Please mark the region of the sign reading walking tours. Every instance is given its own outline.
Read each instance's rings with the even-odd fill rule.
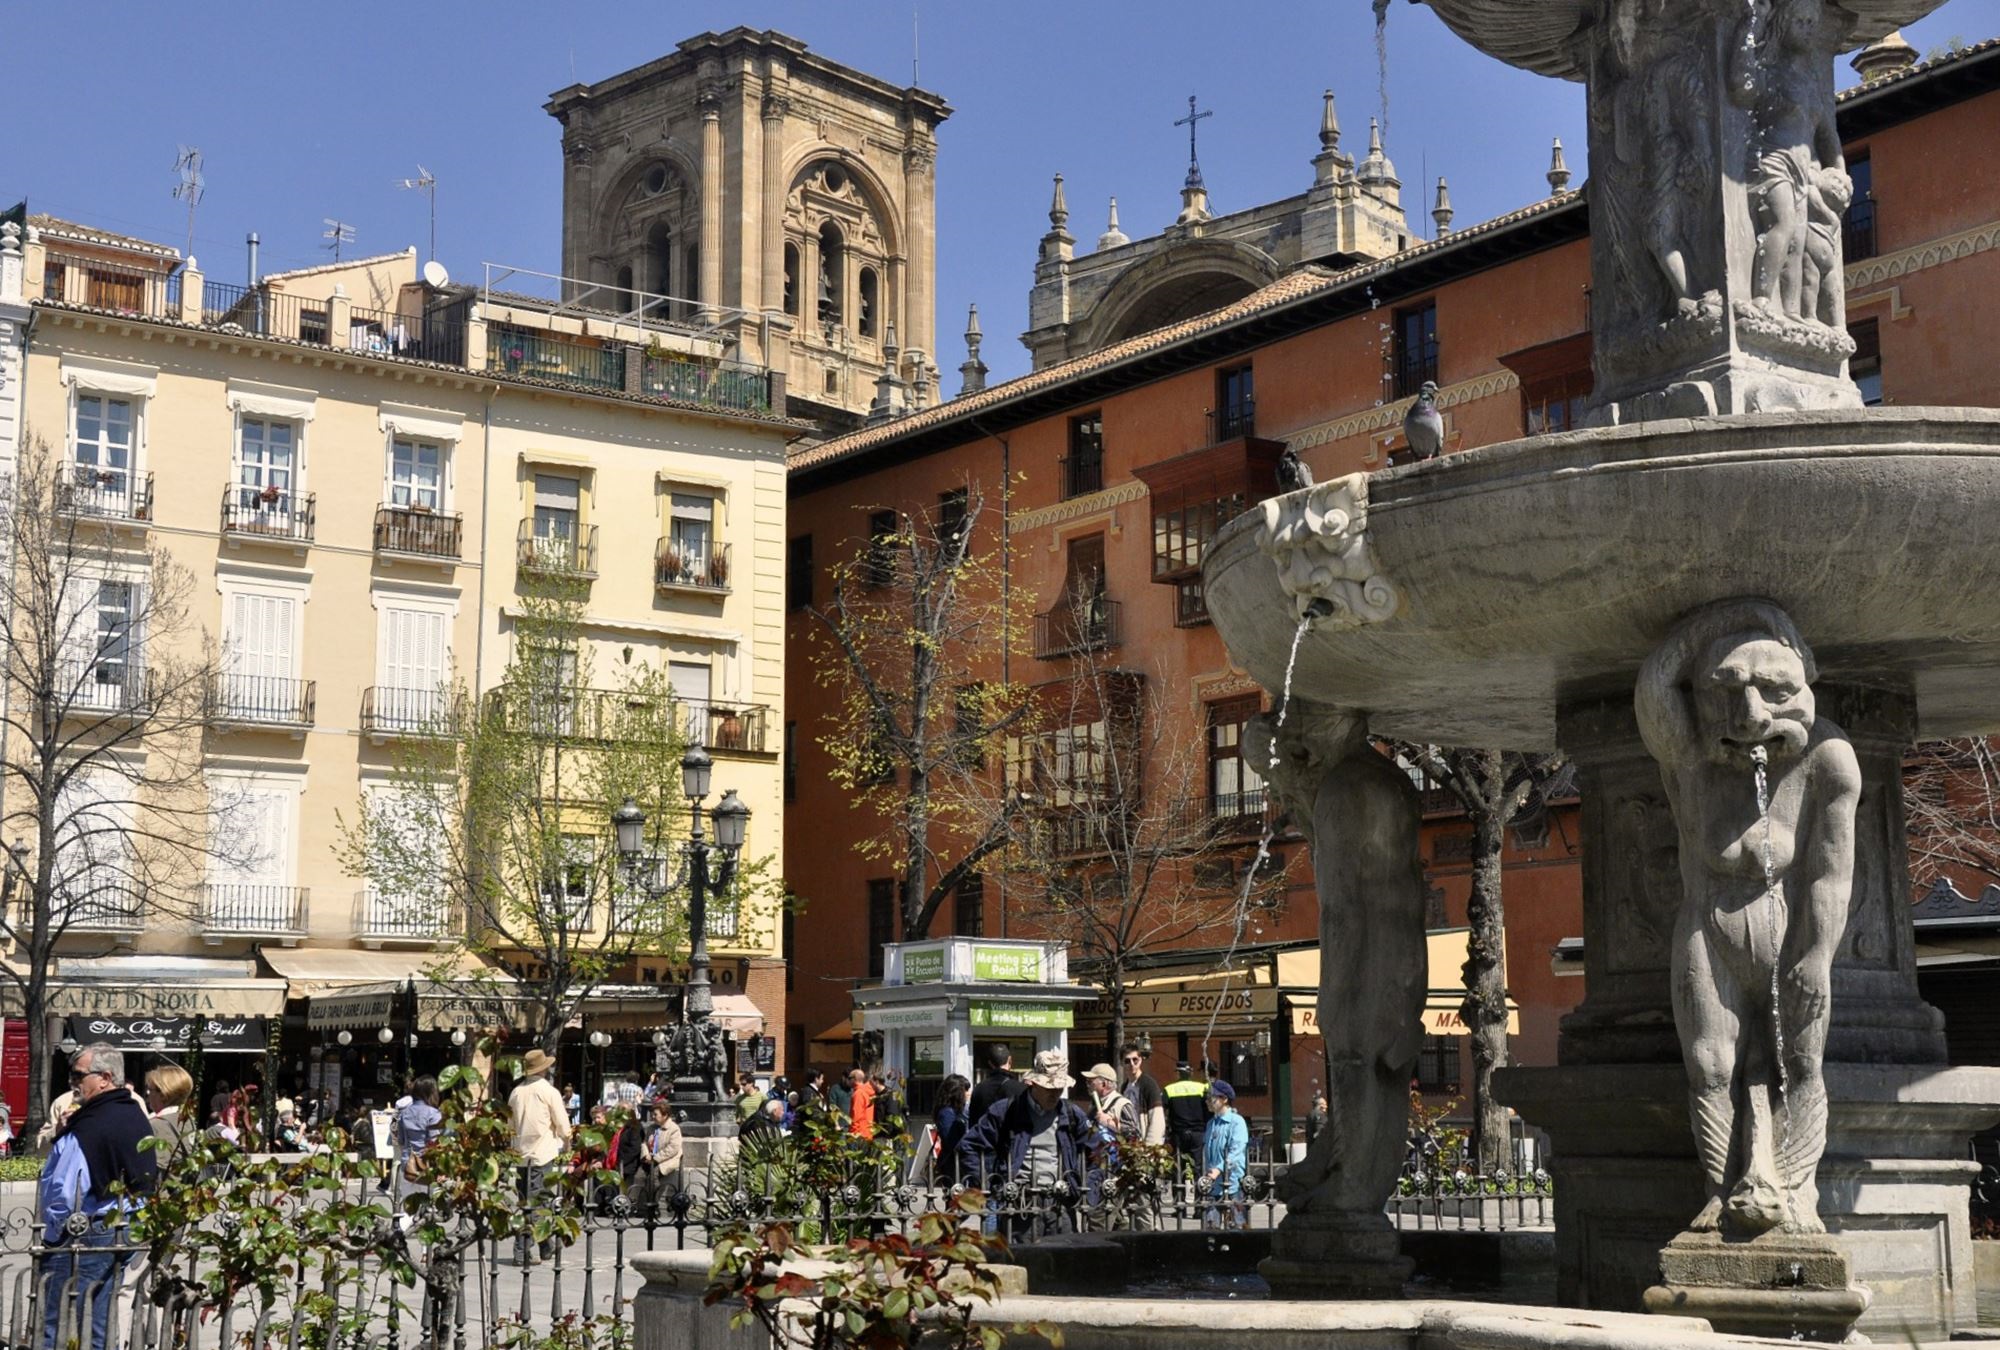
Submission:
[[[974,1000],[968,1006],[969,1023],[973,1029],[1063,1029],[1073,1026],[1073,1009],[1069,1003],[993,1002]]]

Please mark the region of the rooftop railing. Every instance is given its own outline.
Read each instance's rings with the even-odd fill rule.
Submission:
[[[626,348],[593,345],[513,327],[497,326],[488,335],[486,369],[496,372],[603,389],[624,390]]]
[[[770,371],[762,368],[727,362],[700,361],[682,357],[646,353],[643,359],[640,391],[650,396],[751,412],[771,411]]]

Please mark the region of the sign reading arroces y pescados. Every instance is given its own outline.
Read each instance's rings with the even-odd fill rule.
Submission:
[[[1042,951],[1038,948],[975,946],[973,953],[974,977],[978,982],[1039,982],[1042,977]]]

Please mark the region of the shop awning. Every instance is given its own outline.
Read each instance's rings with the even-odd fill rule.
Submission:
[[[640,983],[636,984],[602,984],[597,986],[582,1000],[572,1025],[583,1024],[594,1029],[636,1031],[658,1028],[666,1024],[671,1013],[668,995],[656,984]],[[719,1004],[723,996],[715,995],[715,1001]]]
[[[762,1035],[765,1023],[763,1011],[747,995],[722,993],[712,995],[712,1010],[711,1019],[733,1035],[742,1038]]]
[[[444,956],[432,951],[392,951],[339,948],[268,948],[259,953],[266,966],[287,982],[291,998],[307,999],[363,985],[401,984],[412,978],[420,980],[439,975],[451,980],[481,976],[489,968],[473,954],[464,952]]]
[[[222,1018],[283,1016],[287,985],[281,980],[256,978],[251,962],[163,956],[133,956],[59,960],[51,978],[46,1012],[63,1017],[148,1018]],[[10,981],[0,981],[0,1012],[15,1017],[25,1015],[19,988]]]

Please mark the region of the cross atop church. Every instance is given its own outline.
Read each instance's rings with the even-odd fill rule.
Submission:
[[[1198,113],[1194,108],[1194,94],[1188,94],[1188,115],[1183,118],[1174,118],[1174,126],[1186,126],[1188,130],[1188,172],[1193,175],[1200,160],[1194,159],[1194,126],[1204,118],[1210,118],[1217,115],[1209,108],[1203,108]]]

